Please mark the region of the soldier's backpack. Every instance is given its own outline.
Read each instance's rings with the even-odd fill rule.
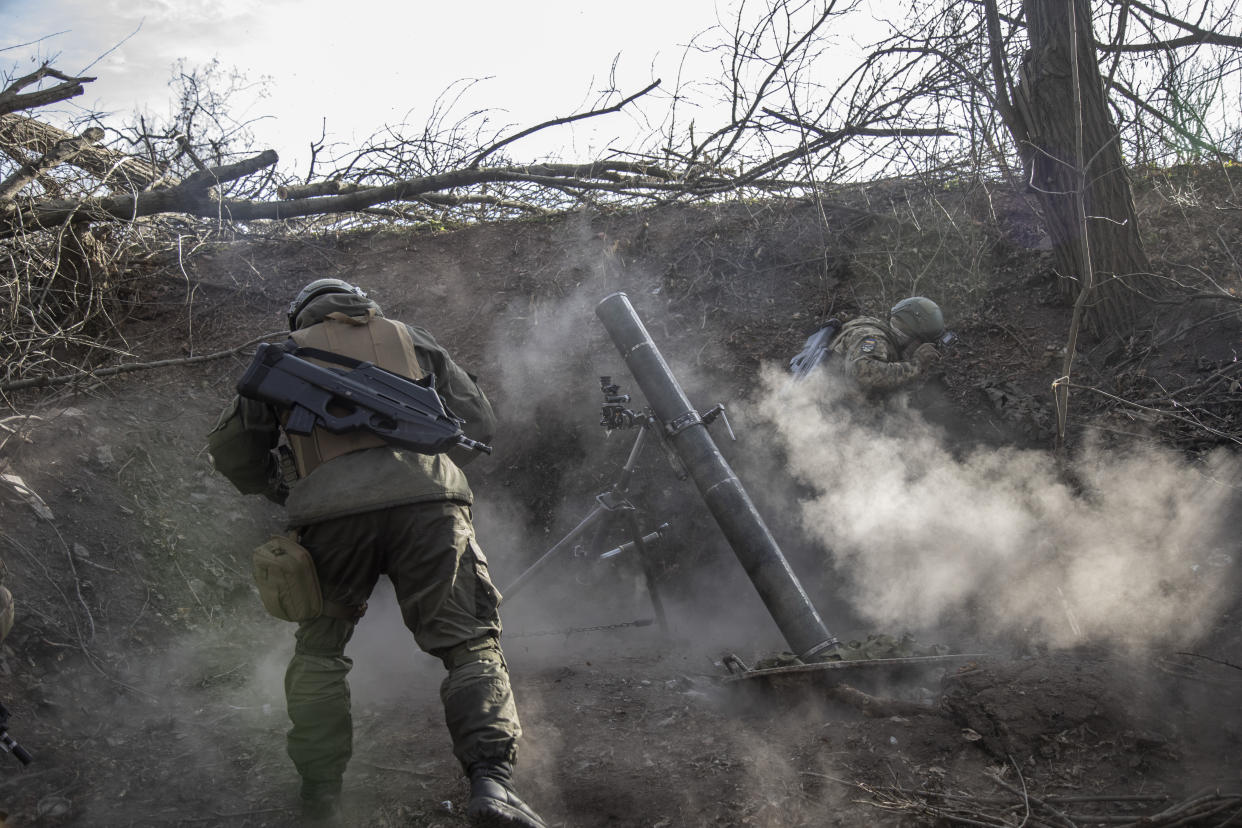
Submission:
[[[831,345],[841,328],[841,322],[836,318],[830,318],[828,322],[808,337],[802,350],[792,358],[789,364],[789,370],[793,375],[791,382],[799,382],[811,374],[818,366],[824,362],[831,353]]]

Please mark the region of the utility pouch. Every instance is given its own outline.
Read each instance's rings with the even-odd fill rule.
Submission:
[[[278,619],[295,622],[311,620],[323,614],[323,600],[321,588],[313,561],[308,551],[289,535],[276,535],[253,551],[253,573],[263,605],[268,612]]]

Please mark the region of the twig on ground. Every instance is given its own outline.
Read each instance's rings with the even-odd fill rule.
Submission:
[[[174,565],[178,572],[182,577],[191,594],[200,607],[206,614],[208,620],[210,621],[212,614],[211,610],[204,603],[188,578],[182,569],[179,562],[174,559]]]
[[[1056,823],[1066,828],[1077,828],[1077,824],[1070,817],[1051,805],[1045,800],[1029,793],[1026,788],[1026,784],[1019,771],[1018,777],[1022,782],[1022,789],[1020,790],[1006,782],[997,775],[988,775],[993,782],[1018,796],[1022,797],[1028,808],[1031,803],[1049,812],[1055,819]],[[1017,770],[1017,765],[1010,755],[1010,761]]]
[[[1067,803],[1134,806],[1143,803],[1168,803],[1169,795],[1048,795],[1041,797],[1030,794],[1025,778],[1018,772],[1021,788],[1011,785],[995,774],[987,774],[988,779],[1016,796],[1016,801],[991,797],[923,790],[907,790],[897,786],[877,787],[820,773],[805,771],[800,775],[827,780],[867,793],[871,798],[857,802],[892,811],[902,811],[934,818],[941,824],[980,826],[988,828],[1015,828],[1013,820],[984,811],[983,806],[1002,806],[1011,811],[1024,810],[1020,825],[1051,826],[1055,828],[1075,828],[1079,825],[1110,825],[1122,828],[1181,828],[1188,825],[1220,828],[1242,822],[1242,793],[1223,793],[1217,789],[1202,792],[1151,815],[1132,813],[1113,813],[1085,814],[1064,812],[1053,805]],[[1010,762],[1017,771],[1017,763],[1009,756]],[[1224,822],[1216,821],[1228,812]]]
[[[1184,655],[1189,657],[1202,659],[1217,664],[1239,670],[1242,670],[1242,665],[1238,665],[1228,661],[1197,653],[1182,651],[1177,651],[1176,655]]]
[[[1185,415],[1137,403],[1095,387],[1071,382],[1066,383],[1071,387],[1091,391],[1115,402],[1157,415],[1177,420],[1202,430],[1226,441],[1242,445],[1242,435],[1226,432],[1210,427],[1194,416],[1193,412],[1187,410]]]

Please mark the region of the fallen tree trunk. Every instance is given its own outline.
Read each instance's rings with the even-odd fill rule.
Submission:
[[[29,183],[38,179],[43,171],[65,163],[72,163],[76,157],[89,149],[104,136],[104,131],[96,127],[92,127],[83,132],[81,136],[76,137],[66,134],[65,139],[55,144],[38,159],[25,162],[7,179],[0,183],[0,202],[11,200]]]
[[[84,149],[66,162],[94,175],[111,191],[132,193],[145,190],[161,179],[162,172],[150,162],[104,147],[91,147]],[[0,115],[0,147],[10,156],[24,161],[21,152],[45,156],[56,146],[74,139],[74,135],[28,116],[9,113]]]
[[[0,227],[0,238],[12,237],[24,231],[57,227],[68,222],[125,221],[148,215],[177,212],[206,217],[218,217],[223,212],[226,218],[235,218],[225,206],[230,202],[223,202],[208,193],[212,187],[247,176],[279,161],[276,151],[268,150],[251,158],[233,164],[212,168],[196,173],[174,187],[147,191],[139,194],[78,201],[42,201],[12,211]]]
[[[10,237],[24,230],[54,228],[68,221],[107,221],[128,220],[161,213],[178,213],[236,221],[279,220],[304,216],[358,211],[388,202],[422,200],[428,194],[461,187],[496,182],[532,182],[595,189],[680,189],[676,183],[664,183],[670,176],[666,171],[648,164],[624,162],[600,162],[576,165],[548,164],[515,167],[456,170],[338,195],[312,197],[289,201],[262,202],[213,198],[208,192],[209,187],[246,176],[278,162],[277,153],[269,150],[242,162],[201,171],[174,187],[148,191],[132,196],[120,196],[75,202],[45,201],[29,204],[0,223],[0,238]]]

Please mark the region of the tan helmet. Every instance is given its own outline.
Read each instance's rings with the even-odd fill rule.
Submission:
[[[301,290],[290,304],[288,310],[288,321],[290,331],[295,330],[297,317],[310,301],[318,296],[330,293],[349,293],[365,298],[366,294],[362,289],[343,280],[335,278],[325,278],[312,281]]]
[[[926,297],[916,296],[901,300],[889,312],[889,323],[899,334],[923,342],[934,342],[944,331],[944,318],[941,310],[936,303]]]

